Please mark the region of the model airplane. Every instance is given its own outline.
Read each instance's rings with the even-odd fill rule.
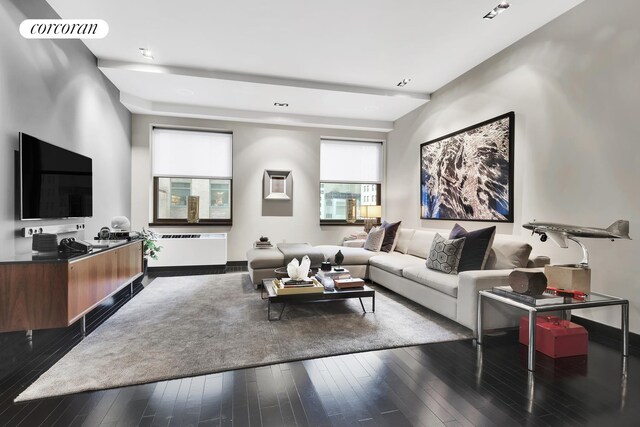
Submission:
[[[545,242],[549,236],[560,248],[568,248],[568,240],[572,240],[579,244],[583,251],[583,259],[581,263],[582,266],[588,266],[588,253],[585,246],[581,242],[577,240],[578,237],[585,238],[604,238],[613,240],[616,239],[631,239],[629,235],[629,221],[623,220],[618,220],[606,228],[586,227],[572,225],[553,223],[539,222],[535,221],[523,225],[524,228],[532,230],[532,234],[539,234],[541,242]]]

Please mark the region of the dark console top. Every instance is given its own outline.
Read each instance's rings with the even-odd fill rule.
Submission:
[[[87,253],[62,253],[62,252],[46,254],[40,254],[35,252],[21,253],[17,253],[12,257],[5,257],[0,260],[0,264],[19,263],[48,263],[67,262],[88,257],[98,253],[104,252],[117,247],[123,246],[130,243],[135,243],[143,240],[139,239],[134,239],[130,241],[126,240],[120,240],[98,241],[101,243],[91,251]]]

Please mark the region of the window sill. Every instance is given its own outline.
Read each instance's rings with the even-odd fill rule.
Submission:
[[[213,222],[201,222],[197,223],[179,222],[180,221],[172,222],[155,222],[149,223],[149,226],[158,227],[166,226],[175,227],[204,227],[227,226],[232,226],[232,222],[230,219],[229,221]]]
[[[334,221],[328,220],[320,220],[320,225],[323,226],[357,226],[361,227],[364,226],[364,221],[360,220],[357,221],[353,223],[350,223],[343,220],[338,220]]]

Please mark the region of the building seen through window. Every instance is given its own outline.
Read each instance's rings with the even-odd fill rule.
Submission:
[[[368,185],[349,183],[321,183],[320,194],[321,194],[320,207],[320,218],[330,220],[338,219],[343,220],[347,220],[347,199],[356,199],[357,208],[356,211],[357,219],[361,219],[359,207],[362,205],[376,205],[378,185]]]

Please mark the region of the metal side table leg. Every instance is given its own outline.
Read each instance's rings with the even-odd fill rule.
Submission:
[[[621,305],[622,316],[621,321],[622,343],[622,351],[623,357],[627,357],[629,354],[629,305],[630,304],[626,303]]]
[[[477,345],[482,345],[483,320],[482,305],[482,295],[478,293],[477,308],[477,325],[475,336]]]
[[[535,363],[536,341],[536,323],[537,313],[535,310],[531,310],[528,315],[529,325],[529,330],[528,332],[529,336],[528,359],[528,370],[532,372],[535,371]]]

